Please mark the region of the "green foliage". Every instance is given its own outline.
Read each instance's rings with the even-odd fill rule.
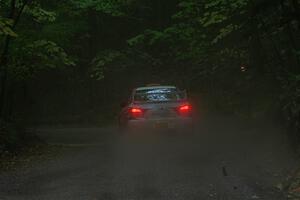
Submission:
[[[42,7],[40,2],[36,1],[29,1],[29,3],[24,6],[24,1],[16,1],[15,14],[14,19],[7,19],[0,16],[0,35],[8,35],[13,37],[17,37],[9,48],[11,52],[9,56],[8,70],[11,76],[18,80],[26,80],[36,75],[36,73],[43,70],[47,70],[51,68],[60,68],[64,66],[75,66],[74,62],[61,46],[47,38],[55,39],[52,35],[48,35],[41,31],[40,32],[30,31],[33,29],[40,29],[49,25],[53,25],[56,21],[58,14],[57,12],[51,11]],[[1,9],[5,9],[7,10],[12,9],[11,7],[10,1],[7,1]],[[63,31],[60,28],[58,32]],[[18,24],[19,20],[22,24]],[[64,37],[67,35],[59,35]],[[17,18],[18,16],[23,19]],[[23,6],[25,10],[22,10]]]
[[[108,69],[106,68],[119,60],[125,59],[124,58],[125,55],[122,52],[113,50],[107,50],[102,52],[92,60],[92,67],[91,74],[92,78],[96,78],[98,80],[102,80],[105,76],[105,71]]]
[[[90,70],[91,77],[97,80],[102,80],[108,77],[108,75],[112,75],[114,78],[114,74],[126,73],[135,67],[140,71],[146,70],[147,66],[156,67],[161,65],[159,60],[144,52],[135,49],[129,48],[121,51],[115,50],[106,50],[99,53],[93,60],[91,64],[91,72]]]
[[[114,16],[123,16],[125,15],[124,8],[129,7],[127,6],[134,2],[134,0],[72,0],[72,1],[76,7],[77,5],[77,7],[85,10],[90,9],[107,14]]]
[[[24,48],[24,50],[26,50],[30,56],[34,58],[34,60],[38,60],[39,65],[44,62],[44,66],[46,66],[52,68],[58,67],[60,63],[61,64],[69,66],[74,66],[75,64],[67,55],[65,51],[55,43],[50,41],[44,40],[38,40]]]
[[[144,34],[140,34],[136,36],[127,40],[127,42],[129,46],[135,46],[139,44],[144,43],[145,37],[145,35]]]
[[[151,46],[159,42],[161,42],[167,39],[168,35],[164,32],[153,30],[145,30],[143,34],[140,34],[134,37],[127,40],[127,42],[129,45],[130,46],[136,46],[140,44],[144,44],[150,46]]]
[[[224,38],[230,34],[234,31],[239,29],[240,27],[236,25],[230,24],[229,25],[225,26],[227,27],[221,28],[219,35],[217,35],[213,41],[212,42],[212,43],[216,43]]]
[[[17,37],[17,35],[11,28],[11,27],[13,24],[13,20],[9,19],[1,18],[0,16],[0,36],[3,35],[8,35],[13,37]]]
[[[44,40],[39,40],[25,46],[15,53],[20,56],[13,59],[9,69],[12,76],[19,80],[25,80],[34,76],[38,72],[42,70],[46,70],[56,68],[61,68],[64,66],[74,66],[75,62],[71,59],[69,57],[64,50],[55,43],[50,41]]]
[[[182,0],[179,4],[180,10],[172,16],[175,23],[163,30],[145,30],[144,33],[138,35],[128,40],[128,44],[131,46],[142,47],[153,47],[155,50],[159,44],[164,44],[164,47],[168,46],[169,48],[164,49],[164,53],[167,51],[169,55],[178,60],[189,60],[196,63],[201,62],[209,56],[212,57],[214,52],[218,53],[218,47],[214,49],[214,45],[222,41],[243,28],[243,21],[249,1],[247,0],[209,0],[201,2],[193,0]]]
[[[27,14],[32,17],[35,21],[40,23],[43,22],[54,22],[56,19],[56,13],[52,11],[48,11],[44,9],[38,3],[34,3],[25,9],[26,14]]]

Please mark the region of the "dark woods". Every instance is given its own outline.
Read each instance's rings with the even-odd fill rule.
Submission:
[[[2,0],[0,7],[0,48],[1,52],[0,63],[0,110],[2,122],[12,121],[22,119],[29,123],[80,123],[99,122],[113,118],[120,102],[132,87],[155,82],[176,84],[191,91],[195,99],[200,95],[205,107],[219,112],[232,113],[245,117],[255,118],[265,116],[276,116],[295,133],[299,133],[300,110],[300,0],[207,0],[203,1],[193,0],[70,0],[63,1],[15,0]]]

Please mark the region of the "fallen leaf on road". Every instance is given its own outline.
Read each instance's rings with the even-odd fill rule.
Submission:
[[[300,187],[297,188],[293,189],[292,188],[291,192],[300,192]]]
[[[281,191],[282,191],[284,187],[282,183],[280,183],[276,185],[276,188],[280,190]]]
[[[260,199],[260,197],[256,195],[254,195],[250,198],[255,199]]]

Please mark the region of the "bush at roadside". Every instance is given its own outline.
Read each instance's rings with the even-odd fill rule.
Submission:
[[[0,153],[7,152],[14,152],[18,150],[20,148],[28,144],[29,141],[31,136],[25,132],[25,129],[20,125],[14,122],[7,122],[1,121],[0,124]]]

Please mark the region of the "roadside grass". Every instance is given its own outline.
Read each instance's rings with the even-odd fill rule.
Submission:
[[[13,121],[9,122],[5,121],[0,121],[0,155],[8,152],[9,153],[15,153],[26,147],[38,144],[43,144],[43,141],[38,138],[34,132],[29,131],[24,128],[26,126],[21,123],[20,123]]]
[[[0,154],[0,172],[15,170],[30,168],[34,163],[52,159],[55,154],[59,151],[58,148],[51,147],[47,145],[43,144],[35,144],[35,145],[23,147],[21,148],[16,152],[2,152],[2,154]]]
[[[29,166],[33,162],[31,161],[39,160],[50,152],[47,151],[52,151],[45,142],[44,142],[33,132],[26,130],[22,124],[14,122],[5,122],[1,121],[0,126],[0,171],[12,170],[20,166],[25,167]]]
[[[299,169],[287,179],[286,184],[282,186],[282,188],[287,194],[287,199],[290,200],[299,200],[300,198],[300,169]]]

